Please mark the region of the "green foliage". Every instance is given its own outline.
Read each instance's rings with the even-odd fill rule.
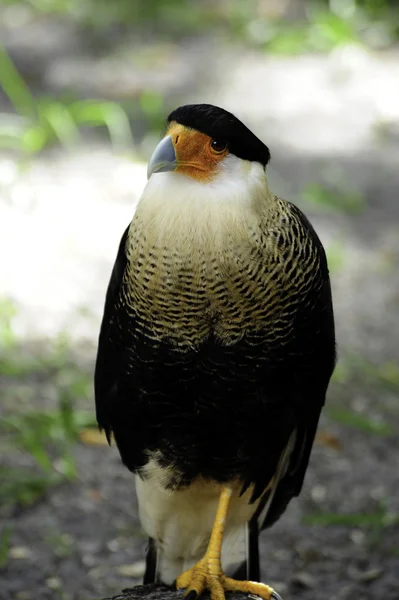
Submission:
[[[0,534],[0,570],[5,569],[7,566],[9,561],[11,542],[11,536],[12,530],[10,526],[4,527]]]
[[[139,95],[139,107],[145,119],[148,129],[159,132],[164,125],[165,119],[165,109],[163,96],[159,93],[152,91],[146,91]]]
[[[280,20],[273,21],[268,24],[265,30],[265,46],[268,51],[274,53],[287,55],[298,54],[304,52],[327,52],[335,47],[353,43],[360,43],[360,37],[354,24],[347,20],[343,19],[329,11],[318,11],[310,14],[307,21],[294,24],[290,24],[284,21]]]
[[[0,468],[0,506],[27,506],[42,498],[53,486],[72,480],[77,476],[75,457],[75,447],[82,429],[96,426],[93,410],[81,410],[77,408],[77,402],[88,401],[92,394],[91,374],[76,365],[71,359],[71,342],[67,334],[61,334],[52,342],[46,342],[45,351],[39,348],[31,349],[24,347],[22,352],[16,340],[4,348],[4,339],[1,339],[0,366],[3,386],[3,413],[0,419],[1,454],[4,459]],[[30,390],[33,381],[43,380],[50,384],[56,395],[56,406],[52,408],[27,410],[24,400],[24,390]],[[19,456],[24,466],[17,469],[9,466],[7,456],[11,447],[15,456]],[[12,304],[3,303],[3,311],[8,315],[15,315]],[[7,405],[7,390],[13,390],[12,405]],[[5,330],[7,341],[12,328],[9,324]]]
[[[36,153],[55,142],[61,143],[65,147],[73,147],[80,139],[80,127],[106,127],[112,143],[118,147],[127,147],[132,145],[129,120],[124,110],[116,103],[97,100],[78,100],[71,102],[66,102],[53,98],[42,97],[37,100],[30,91],[5,49],[0,47],[0,84],[13,107],[17,115],[9,115],[4,123],[0,123],[0,148],[12,148],[29,153]]]
[[[360,214],[366,207],[365,199],[362,195],[356,192],[348,190],[332,190],[317,183],[310,183],[302,192],[302,196],[304,201],[324,209],[347,213],[348,214]]]
[[[399,391],[399,367],[396,362],[388,361],[379,364],[375,364],[369,360],[357,354],[348,353],[339,360],[333,375],[333,381],[340,384],[347,384],[350,382],[354,385],[366,385],[369,389],[373,388],[378,389],[383,388],[395,391]]]
[[[382,420],[375,420],[367,416],[341,406],[327,406],[326,409],[327,414],[334,420],[346,426],[368,433],[384,436],[389,436],[395,434],[395,429],[388,423]]]
[[[389,511],[386,500],[381,500],[378,505],[376,510],[372,512],[362,513],[342,513],[318,512],[313,514],[305,515],[302,520],[304,524],[308,525],[326,527],[344,527],[362,529],[367,535],[367,547],[371,550],[378,548],[384,538],[384,532],[389,528],[396,528],[399,524],[399,514]],[[391,555],[395,555],[398,547],[392,546],[389,551]]]
[[[377,371],[377,376],[379,380],[384,386],[392,389],[398,392],[399,388],[399,365],[394,362],[388,361],[378,366]]]
[[[11,505],[26,506],[31,504],[38,500],[50,489],[54,486],[69,480],[73,480],[77,474],[73,448],[78,439],[79,432],[89,426],[94,426],[94,418],[93,413],[88,411],[74,410],[71,402],[64,397],[57,409],[42,411],[33,411],[21,414],[4,415],[0,421],[0,433],[6,446],[16,448],[32,459],[36,465],[34,469],[0,467],[0,478],[2,482],[0,489],[0,505],[7,506]]]
[[[297,54],[305,52],[325,52],[349,44],[361,44],[377,48],[385,47],[392,43],[398,38],[399,30],[399,13],[388,1],[348,0],[314,0],[305,3],[306,12],[303,18],[295,21],[289,21],[282,15],[273,19],[258,20],[252,23],[247,29],[249,37],[258,45],[262,45],[270,52],[281,54]]]
[[[345,264],[346,256],[345,246],[343,240],[335,240],[334,242],[330,243],[326,249],[329,270],[331,274],[335,274],[341,271]]]
[[[62,481],[62,478],[54,474],[50,477],[49,475],[43,476],[32,474],[31,470],[0,467],[0,476],[2,483],[0,490],[0,504],[3,509],[9,507],[26,507],[33,504],[44,496],[48,490]]]
[[[395,395],[399,390],[399,369],[398,365],[390,361],[375,364],[369,360],[357,354],[346,354],[340,358],[337,365],[332,378],[333,384],[341,389],[336,396],[343,398],[340,402],[326,404],[325,410],[330,419],[347,427],[364,433],[386,437],[395,435],[395,426],[391,419],[391,409],[376,401],[381,395],[391,392]],[[350,390],[367,390],[362,408],[351,404]]]
[[[2,10],[11,5],[21,6],[30,19],[64,18],[94,36],[106,38],[113,27],[118,27],[122,39],[125,32],[132,31],[154,35],[158,39],[182,39],[188,36],[218,31],[232,38],[240,37],[245,44],[254,45],[273,53],[294,54],[310,51],[324,52],[349,43],[362,43],[375,47],[386,46],[399,37],[399,12],[394,10],[389,2],[373,0],[315,0],[305,3],[302,18],[291,20],[281,7],[274,16],[267,8],[260,7],[258,0],[236,0],[226,3],[219,0],[199,2],[191,0],[149,0],[142,2],[131,0],[112,1],[100,0],[5,0]],[[114,146],[125,148],[133,146],[129,120],[125,109],[119,103],[94,99],[77,99],[69,100],[51,96],[35,97],[4,48],[0,48],[0,85],[13,108],[14,114],[0,114],[0,147],[22,151],[28,155],[40,152],[51,144],[59,144],[70,149],[80,141],[82,128],[94,127],[106,129]],[[148,129],[158,129],[162,126],[164,114],[163,98],[158,92],[146,90],[132,100],[128,108],[130,118],[144,121]],[[357,211],[361,201],[355,194],[343,200],[349,211]],[[304,192],[317,203],[321,191],[313,188]]]
[[[74,554],[75,550],[75,541],[73,537],[68,534],[57,531],[53,531],[45,536],[45,541],[53,548],[55,555],[59,558],[65,558],[70,557]]]
[[[13,319],[17,313],[17,309],[13,301],[8,298],[4,297],[0,299],[0,352],[9,349],[15,343],[15,337],[13,329]],[[0,361],[0,374],[1,374],[3,365],[2,361]]]
[[[306,524],[321,526],[338,526],[361,527],[369,527],[378,530],[393,526],[399,525],[399,515],[390,513],[388,510],[385,502],[380,502],[378,510],[369,513],[357,514],[345,514],[321,512],[313,515],[308,515],[303,518],[303,522]]]
[[[62,15],[84,26],[99,30],[116,25],[120,25],[125,28],[135,26],[156,28],[160,31],[176,31],[175,26],[179,28],[185,27],[193,30],[198,23],[204,26],[215,18],[215,11],[211,3],[205,2],[194,2],[190,0],[148,0],[144,2],[139,0],[120,0],[113,2],[106,0],[86,0],[82,2],[78,0],[28,0],[24,2],[35,15]],[[5,0],[9,4],[22,4],[21,0]],[[236,5],[239,0],[233,0],[231,4]],[[254,5],[254,0],[248,0],[248,3]]]
[[[158,38],[174,39],[216,30],[221,31],[232,37],[241,37],[244,41],[265,48],[269,52],[293,54],[309,51],[323,52],[348,43],[362,43],[374,47],[384,47],[397,39],[399,31],[399,15],[394,3],[387,0],[307,0],[299,10],[300,17],[292,20],[284,7],[275,6],[271,9],[256,0],[231,0],[227,3],[221,0],[196,2],[192,0],[120,0],[113,2],[101,0],[6,0],[6,4],[22,5],[32,13],[32,17],[62,16],[85,28],[100,32],[118,25],[122,31],[138,29],[156,34]]]

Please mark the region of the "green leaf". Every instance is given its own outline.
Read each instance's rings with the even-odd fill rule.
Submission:
[[[70,114],[76,123],[84,125],[95,126],[106,126],[109,132],[110,138],[114,146],[124,147],[128,147],[133,144],[128,117],[125,112],[118,104],[111,102],[104,102],[88,100],[73,102],[69,107]]]
[[[327,209],[332,209],[336,211],[344,212],[350,214],[357,214],[363,211],[365,207],[365,198],[360,194],[352,191],[334,190],[330,189],[317,183],[311,183],[303,189],[302,194],[303,199],[307,202]]]
[[[302,521],[306,524],[325,526],[338,526],[361,527],[369,526],[380,527],[384,527],[390,525],[399,523],[399,515],[390,515],[384,511],[377,511],[373,513],[359,514],[349,514],[323,513],[305,516]]]
[[[36,105],[35,100],[13,62],[4,48],[0,44],[0,85],[17,112],[22,115],[34,118],[36,114]]]
[[[148,90],[141,93],[139,99],[139,103],[140,107],[143,112],[149,119],[163,115],[164,109],[164,104],[163,97],[160,93]]]
[[[79,141],[80,137],[79,131],[71,114],[67,107],[59,102],[47,101],[38,105],[39,118],[42,122],[44,121],[50,129],[53,134],[60,142],[64,147],[69,147],[75,144]]]
[[[41,498],[47,492],[49,488],[61,482],[60,477],[52,475],[51,477],[36,476],[26,469],[13,469],[0,467],[0,478],[1,482],[0,491],[0,506],[10,506],[19,505],[24,507],[32,504]]]
[[[335,240],[334,242],[330,243],[326,249],[329,271],[334,274],[341,271],[345,264],[346,256],[345,248],[343,242],[339,240]]]
[[[378,367],[378,375],[382,383],[395,389],[399,388],[399,367],[397,363],[391,362],[386,362]]]
[[[10,555],[11,537],[12,529],[10,526],[6,526],[0,534],[0,570],[6,568],[8,564]]]
[[[9,350],[15,343],[15,337],[13,327],[13,319],[17,313],[17,309],[14,302],[10,299],[6,297],[2,297],[4,298],[0,298],[0,349],[3,348]]]
[[[342,407],[334,407],[330,406],[325,408],[329,416],[336,421],[348,426],[365,432],[377,434],[383,436],[388,436],[393,435],[395,431],[393,427],[384,421],[376,421]]]
[[[73,406],[72,402],[70,400],[69,396],[65,396],[60,398],[60,408],[59,413],[60,419],[60,423],[64,437],[72,441],[76,439],[78,434],[78,431],[75,420]]]
[[[45,131],[41,125],[36,123],[31,125],[32,126],[27,127],[25,131],[21,137],[21,143],[24,150],[30,153],[34,154],[40,151],[47,145],[49,141],[49,137],[48,132]]]

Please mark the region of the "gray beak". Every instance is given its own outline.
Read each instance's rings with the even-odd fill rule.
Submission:
[[[152,174],[161,172],[172,171],[177,167],[177,163],[174,145],[173,144],[172,138],[169,134],[158,144],[153,153],[148,164],[147,173],[147,179],[149,179]]]

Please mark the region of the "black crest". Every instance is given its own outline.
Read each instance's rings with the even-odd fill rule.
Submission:
[[[231,153],[244,160],[260,162],[265,167],[270,159],[270,153],[268,147],[258,138],[238,119],[231,113],[221,108],[207,104],[194,104],[180,107],[173,111],[168,118],[169,123],[173,121],[201,132],[217,140],[226,142]]]

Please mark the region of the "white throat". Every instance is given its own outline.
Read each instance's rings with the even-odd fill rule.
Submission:
[[[198,242],[203,245],[223,243],[226,235],[242,235],[245,230],[259,222],[259,213],[266,211],[269,194],[264,168],[258,163],[241,160],[230,154],[223,162],[216,178],[209,182],[203,183],[189,176],[175,172],[156,173],[149,179],[139,202],[131,227],[131,234],[144,235],[156,245],[174,246],[182,244],[192,246]]]

